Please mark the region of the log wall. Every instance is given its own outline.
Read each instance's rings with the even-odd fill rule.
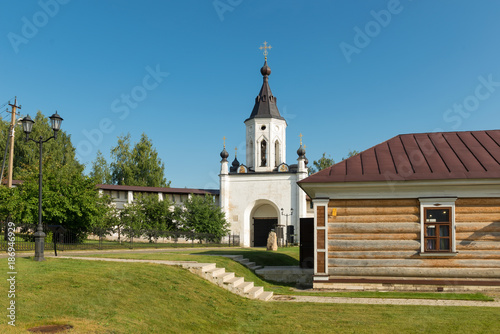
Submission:
[[[331,278],[347,277],[352,278],[433,279],[472,279],[483,280],[500,279],[500,199],[482,198],[459,198],[455,204],[456,237],[455,242],[457,252],[455,256],[422,256],[420,252],[421,243],[420,236],[420,202],[416,199],[350,200],[330,200],[328,208],[328,273]]]

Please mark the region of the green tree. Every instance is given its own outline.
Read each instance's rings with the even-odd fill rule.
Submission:
[[[123,227],[122,231],[127,237],[131,239],[135,237],[139,237],[142,233],[142,230],[144,223],[145,218],[143,212],[141,203],[134,202],[125,206],[121,213],[121,220]]]
[[[75,159],[75,149],[71,141],[71,136],[67,134],[64,130],[60,130],[57,135],[57,139],[53,139],[43,144],[43,167],[49,169],[56,168],[59,166],[68,166],[73,169],[79,170],[83,166]],[[15,136],[14,163],[13,175],[14,179],[21,179],[20,175],[22,174],[24,169],[28,166],[38,165],[39,161],[39,148],[36,143],[29,141],[25,141],[25,135],[20,126],[17,126]],[[38,140],[41,136],[45,139],[51,137],[54,133],[50,125],[50,120],[38,111],[34,119],[33,130],[29,137]],[[6,139],[1,142],[6,142]]]
[[[189,199],[184,202],[185,208],[183,212],[183,229],[187,231],[198,233],[206,233],[212,235],[211,241],[218,241],[223,236],[227,234],[229,230],[229,223],[225,220],[225,215],[221,208],[214,203],[213,197],[209,195],[204,196],[199,196],[191,195]]]
[[[142,214],[144,217],[143,225],[141,229],[144,236],[151,242],[156,242],[159,237],[165,237],[168,231],[174,231],[178,229],[177,223],[179,222],[180,209],[172,204],[169,199],[159,200],[157,195],[143,195],[145,196],[140,196],[136,199],[137,203],[141,206]]]
[[[347,158],[349,158],[354,156],[360,153],[359,151],[355,150],[350,150],[348,153]],[[342,160],[345,160],[346,158],[342,158]]]
[[[165,167],[158,155],[157,151],[153,146],[152,141],[143,133],[139,142],[134,145],[133,149],[131,149],[130,138],[130,134],[118,138],[118,143],[111,151],[112,161],[110,165],[113,184],[124,185],[159,187],[166,187],[170,185],[170,180],[168,183],[164,175]]]
[[[19,216],[20,210],[24,205],[21,199],[19,189],[15,188],[9,188],[4,185],[0,185],[0,221],[6,221],[10,217],[15,221],[19,219],[20,215]]]
[[[71,142],[71,136],[61,129],[57,135],[57,139],[53,139],[43,144],[43,157],[42,161],[43,175],[43,201],[42,222],[47,225],[63,225],[66,229],[71,229],[75,236],[83,239],[100,220],[105,212],[100,207],[100,199],[96,190],[94,181],[83,174],[84,167],[75,159],[75,149]],[[24,182],[13,190],[0,187],[0,214],[10,214],[16,222],[34,224],[38,224],[38,202],[39,148],[37,144],[31,141],[26,141],[21,126],[16,126],[13,177]],[[47,139],[54,134],[48,118],[39,111],[34,118],[35,123],[30,137],[37,140],[41,137]],[[9,124],[3,120],[0,124],[0,151],[5,148]],[[9,196],[4,200],[1,196]]]
[[[107,195],[102,195],[104,196],[99,197],[98,204],[98,208],[100,216],[100,219],[97,220],[93,227],[92,232],[97,235],[101,238],[114,232],[117,232],[120,226],[120,211],[116,208],[116,204],[113,202],[111,197]]]
[[[110,167],[106,160],[100,151],[98,149],[96,159],[92,163],[92,167],[91,171],[89,175],[96,183],[101,184],[112,184],[112,179]]]
[[[54,168],[43,167],[43,204],[42,211],[43,223],[47,225],[61,225],[71,230],[73,234],[81,240],[88,234],[102,217],[104,212],[101,207],[101,200],[95,187],[96,185],[91,178],[83,174],[83,166],[77,166],[53,164]],[[16,188],[20,193],[20,200],[22,204],[17,211],[16,215],[21,223],[37,224],[38,220],[38,166],[29,166],[23,170],[21,176],[23,183]]]
[[[329,167],[334,164],[334,160],[332,159],[330,155],[326,158],[326,151],[319,160],[313,161],[313,165],[309,169],[309,175],[310,175],[324,169]]]

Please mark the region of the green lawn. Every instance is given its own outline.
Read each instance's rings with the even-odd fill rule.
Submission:
[[[496,333],[500,331],[499,308],[441,307],[325,304],[274,302],[266,302],[244,299],[216,286],[181,268],[154,264],[98,262],[63,259],[49,259],[45,262],[39,263],[27,258],[17,258],[17,271],[16,304],[17,325],[14,329],[7,325],[5,318],[0,325],[0,333],[24,333],[27,328],[47,324],[69,324],[75,326],[73,333],[327,333]],[[0,308],[5,312],[7,305],[7,286],[4,279]],[[0,259],[1,266],[7,269],[7,259]]]
[[[247,258],[252,262],[254,262],[262,266],[299,266],[299,247],[289,247],[287,248],[279,248],[279,250],[275,252],[266,251],[265,249],[259,249],[255,248],[249,249],[230,249],[214,250],[191,252],[193,254],[208,254],[221,255],[225,254],[238,255],[242,255]]]
[[[481,293],[449,293],[395,292],[330,292],[298,291],[294,288],[296,284],[290,284],[266,281],[244,266],[228,258],[220,256],[211,256],[225,254],[238,255],[242,255],[259,264],[266,263],[269,265],[277,265],[284,262],[290,262],[297,261],[298,253],[298,247],[293,248],[283,248],[276,252],[269,252],[257,249],[221,250],[184,250],[180,252],[130,253],[118,253],[94,255],[96,257],[123,258],[151,260],[192,261],[216,263],[218,267],[223,267],[229,272],[233,272],[238,276],[243,277],[247,281],[251,281],[258,286],[262,286],[268,291],[272,291],[276,294],[291,295],[325,296],[330,297],[393,298],[408,299],[406,298],[423,299],[469,300],[491,301],[494,299]]]

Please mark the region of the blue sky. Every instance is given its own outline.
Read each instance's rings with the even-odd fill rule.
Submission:
[[[294,164],[301,132],[310,163],[325,152],[338,162],[351,150],[361,151],[401,133],[498,129],[500,125],[500,19],[500,2],[492,0],[474,1],[391,0],[387,1],[264,1],[257,0],[109,1],[54,0],[30,1],[3,0],[0,5],[3,14],[0,23],[0,106],[17,95],[22,114],[34,115],[39,109],[48,117],[56,110],[64,118],[63,127],[71,136],[81,162],[90,165],[98,149],[107,157],[118,136],[130,132],[135,143],[143,132],[150,137],[166,167],[166,176],[174,187],[217,188],[222,137],[226,136],[231,162],[237,146],[240,163],[244,161],[245,119],[249,116],[262,82],[259,70],[265,60],[259,48],[265,40],[272,46],[267,61],[271,68],[270,85],[281,113],[287,120],[287,163]]]

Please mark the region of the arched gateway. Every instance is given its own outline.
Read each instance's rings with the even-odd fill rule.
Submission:
[[[265,247],[267,244],[267,240],[269,233],[272,230],[276,231],[277,226],[279,223],[279,211],[276,206],[267,201],[257,201],[261,204],[256,204],[250,216],[251,228],[250,226],[251,242],[252,247]]]

